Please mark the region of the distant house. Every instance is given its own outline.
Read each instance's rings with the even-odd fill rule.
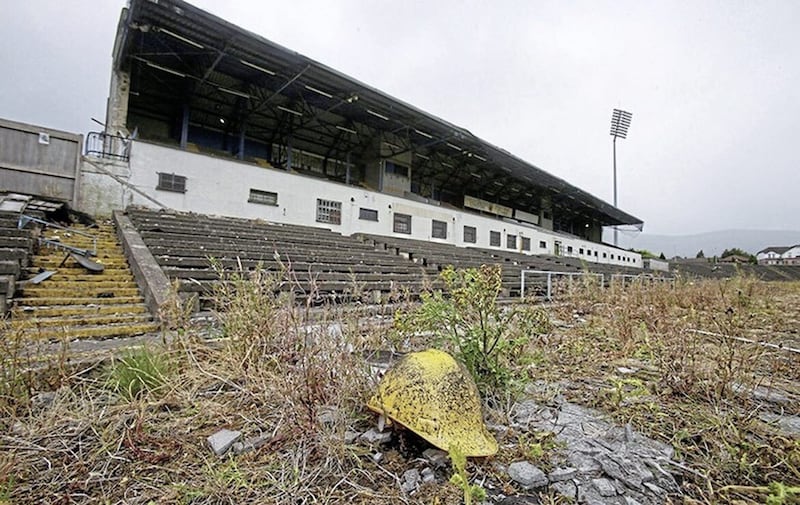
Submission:
[[[796,265],[800,266],[800,244],[792,246],[776,246],[768,247],[758,252],[756,256],[759,264],[768,265]]]
[[[719,262],[728,263],[735,263],[740,264],[749,263],[750,261],[749,257],[737,254],[733,254],[719,259]]]

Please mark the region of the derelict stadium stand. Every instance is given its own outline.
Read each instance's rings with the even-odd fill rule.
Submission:
[[[380,251],[352,237],[347,237],[326,229],[264,222],[259,220],[129,208],[126,213],[169,280],[177,281],[179,293],[199,293],[201,305],[206,306],[214,284],[220,280],[220,268],[225,274],[259,267],[282,275],[281,290],[293,292],[297,298],[310,297],[321,300],[328,298],[348,300],[363,299],[374,300],[378,291],[385,294],[404,292],[416,295],[426,286],[439,284],[438,270],[416,264],[403,257]]]

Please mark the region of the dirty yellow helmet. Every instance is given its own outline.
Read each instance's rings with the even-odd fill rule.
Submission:
[[[494,455],[498,449],[497,442],[488,432],[483,421],[479,393],[472,379],[466,370],[448,354],[442,351],[433,349],[409,354],[388,371],[382,379],[375,394],[367,404],[370,409],[408,428],[438,448],[448,451],[457,446],[465,456],[473,457]]]

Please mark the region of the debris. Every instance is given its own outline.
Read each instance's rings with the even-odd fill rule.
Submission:
[[[371,445],[380,444],[386,444],[390,442],[392,437],[392,431],[381,432],[374,428],[373,428],[368,431],[360,435],[359,439]]]
[[[33,284],[38,284],[48,279],[54,275],[57,271],[43,271],[32,278],[28,280],[28,283]]]
[[[542,487],[548,484],[548,478],[541,470],[532,464],[526,461],[518,461],[510,464],[508,468],[508,474],[511,479],[519,484],[526,490],[534,488]]]
[[[383,458],[383,453],[381,452],[377,452],[373,454],[371,460],[372,458],[373,462],[377,464],[381,462]]]
[[[346,430],[344,436],[344,443],[348,445],[353,444],[356,442],[361,434],[357,432],[350,430]]]
[[[606,497],[613,496],[617,495],[617,491],[613,484],[610,480],[603,478],[599,478],[595,479],[592,479],[592,483],[595,487],[601,496]]]
[[[551,472],[548,476],[549,481],[553,483],[558,482],[565,481],[574,478],[578,473],[578,469],[573,467],[566,468],[557,468]]]
[[[429,448],[424,450],[422,454],[425,459],[433,466],[436,468],[444,467],[447,463],[449,457],[447,453],[439,449]]]
[[[264,445],[273,438],[269,435],[263,435],[249,438],[242,442],[233,442],[232,449],[235,455],[239,455],[253,451]]]
[[[218,456],[224,455],[241,436],[241,432],[226,429],[222,429],[207,438],[209,444],[214,453]]]
[[[421,481],[421,477],[420,472],[416,469],[411,469],[404,472],[400,486],[401,490],[406,493],[409,494],[417,490]]]
[[[429,467],[425,467],[420,473],[420,474],[422,478],[422,483],[424,484],[435,481],[435,475],[434,471],[430,468]]]
[[[764,413],[759,416],[763,421],[776,424],[779,430],[789,437],[800,438],[800,416],[792,415],[779,415],[771,413]]]

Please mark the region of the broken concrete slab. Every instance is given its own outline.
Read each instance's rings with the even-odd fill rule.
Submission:
[[[386,444],[390,442],[392,438],[392,431],[380,432],[376,428],[372,428],[366,432],[362,433],[359,438],[359,440],[371,445],[379,444]]]
[[[400,487],[404,493],[409,494],[417,490],[422,480],[419,470],[415,469],[412,469],[405,471],[401,480]]]
[[[236,442],[241,438],[242,434],[238,431],[225,429],[221,429],[206,439],[213,452],[218,456],[224,455],[232,446]]]
[[[507,472],[510,478],[515,482],[519,484],[522,488],[527,490],[544,486],[548,484],[548,478],[544,472],[534,465],[526,461],[519,461],[510,464]]]

